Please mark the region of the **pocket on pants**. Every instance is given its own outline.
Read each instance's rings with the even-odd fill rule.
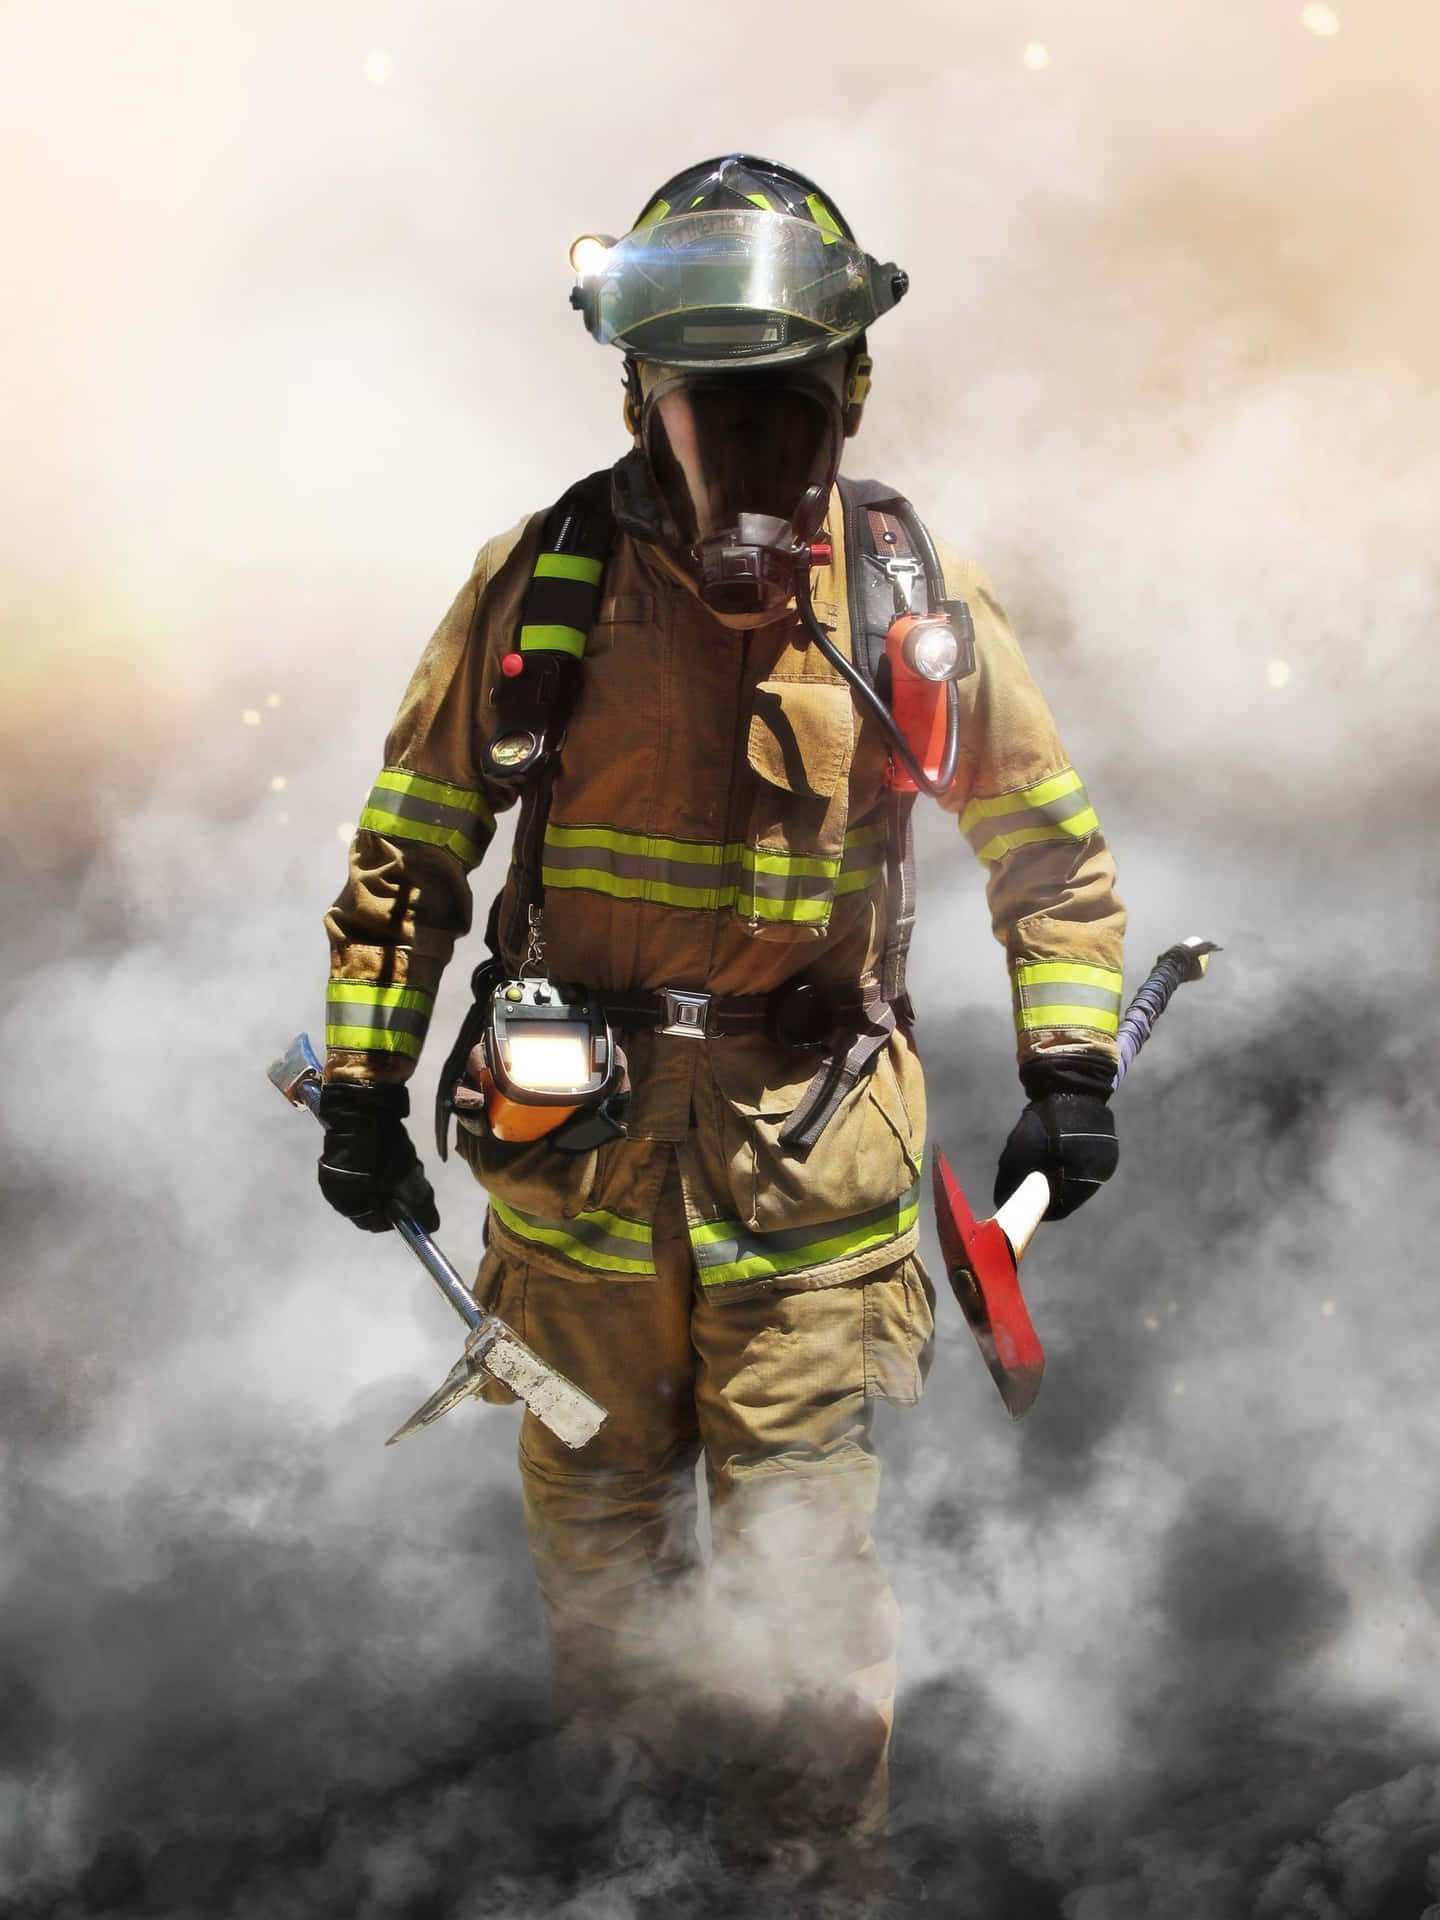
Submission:
[[[524,1322],[526,1265],[491,1245],[482,1259],[473,1290],[477,1303],[483,1308],[501,1318],[520,1339],[525,1340]],[[476,1397],[488,1404],[500,1406],[516,1404],[519,1398],[507,1385],[489,1375]]]
[[[864,1281],[863,1347],[866,1397],[880,1397],[897,1407],[911,1407],[919,1401],[933,1352],[935,1291],[919,1258],[912,1255]]]

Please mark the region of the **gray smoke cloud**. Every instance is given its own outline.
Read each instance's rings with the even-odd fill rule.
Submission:
[[[544,1738],[544,1656],[510,1459],[514,1415],[466,1410],[399,1450],[379,1445],[454,1358],[455,1328],[395,1246],[356,1237],[314,1198],[312,1122],[281,1109],[263,1066],[320,1008],[322,911],[404,678],[481,541],[620,451],[618,372],[566,309],[568,240],[623,225],[675,166],[735,146],[783,157],[820,178],[868,246],[910,268],[914,292],[876,331],[877,387],[849,468],[889,478],[993,574],[1115,846],[1132,915],[1131,980],[1185,932],[1225,943],[1206,985],[1187,988],[1117,1104],[1124,1158],[1111,1192],[1029,1254],[1027,1287],[1050,1367],[1035,1413],[1011,1428],[948,1298],[926,1402],[885,1422],[884,1546],[904,1612],[895,1856],[927,1910],[1080,1920],[1397,1920],[1440,1913],[1440,1416],[1437,1412],[1434,754],[1440,268],[1428,91],[1440,25],[1416,4],[1336,10],[1190,4],[795,6],[770,27],[638,8],[351,7],[15,1],[0,24],[0,200],[7,230],[0,799],[5,1325],[0,1351],[0,1911],[20,1916],[615,1915],[788,1911],[782,1894],[729,1885],[683,1810],[637,1803],[608,1862],[581,1862]],[[933,811],[923,820],[922,926],[913,967],[938,1140],[978,1201],[1017,1106],[1002,961],[987,931],[980,875]],[[447,1246],[470,1257],[484,1200],[453,1170],[441,1184]],[[447,985],[440,1031],[464,997],[463,960]]]

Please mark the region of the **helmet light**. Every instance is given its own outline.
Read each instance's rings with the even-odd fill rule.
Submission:
[[[572,244],[569,251],[570,264],[578,276],[583,279],[595,276],[604,270],[609,253],[616,243],[614,236],[586,234],[577,238]]]

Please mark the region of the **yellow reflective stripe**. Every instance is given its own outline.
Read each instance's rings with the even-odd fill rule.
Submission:
[[[440,806],[451,807],[474,814],[487,826],[493,829],[495,822],[492,812],[482,793],[441,782],[405,769],[385,768],[376,776],[375,788],[399,793]]]
[[[822,231],[823,243],[829,245],[845,237],[833,213],[818,195],[812,193],[807,195],[805,203],[817,225]]]
[[[609,897],[698,910],[717,910],[734,904],[736,891],[733,886],[710,889],[684,887],[645,877],[616,875],[599,869],[542,867],[542,877],[545,887],[581,889],[600,893]]]
[[[326,1022],[326,1043],[328,1048],[401,1054],[419,1059],[423,1042],[421,1036],[401,1030],[364,1027],[352,1027]]]
[[[1123,989],[1123,976],[1120,972],[1086,963],[1061,961],[1021,963],[1013,969],[1013,978],[1017,986],[1042,985],[1058,983],[1087,985],[1112,991],[1118,1001]]]
[[[763,874],[788,875],[829,878],[839,873],[841,859],[816,856],[795,855],[774,850],[737,848],[737,852],[743,857],[747,869]]]
[[[982,818],[1000,816],[1013,812],[1022,807],[1041,808],[1081,788],[1083,783],[1074,768],[1067,768],[1060,773],[1030,787],[993,797],[971,801],[963,811],[960,822],[961,830],[968,834],[973,824]]]
[[[689,1229],[692,1249],[703,1287],[710,1288],[796,1272],[870,1251],[904,1235],[915,1226],[919,1211],[919,1183],[904,1195],[862,1215],[803,1229],[783,1230],[769,1234],[749,1232],[737,1220],[713,1222]]]
[[[687,887],[647,877],[616,875],[599,869],[542,867],[542,880],[546,887],[590,890],[609,897],[700,911],[718,911],[742,905],[748,919],[822,924],[829,916],[829,900],[770,899],[733,884],[712,888]]]
[[[1058,1027],[1090,1029],[1112,1035],[1118,1033],[1119,1015],[1091,1006],[1082,1006],[1054,1004],[1022,1008],[1015,1013],[1015,1026],[1018,1033],[1043,1028]]]
[[[359,1004],[383,1008],[399,1008],[421,1013],[428,1017],[433,1010],[435,996],[421,989],[397,985],[379,986],[361,982],[332,980],[327,987],[327,1005]]]
[[[814,924],[826,923],[835,894],[853,894],[876,884],[884,871],[873,859],[873,849],[885,839],[884,825],[853,830],[840,857],[791,854],[730,843],[688,842],[597,826],[559,826],[552,822],[547,826],[542,876],[546,887],[584,889],[613,897],[705,912],[735,907],[746,920]]]
[[[877,883],[883,875],[883,866],[876,866],[841,872],[836,884],[835,892],[838,897],[866,890]]]
[[[481,794],[402,769],[388,768],[381,770],[357,824],[360,829],[438,847],[452,853],[467,870],[478,864],[494,830],[494,816]]]
[[[486,834],[483,844],[472,841],[456,829],[433,826],[373,807],[362,810],[358,825],[362,829],[435,846],[453,853],[467,870],[479,864],[490,835]]]
[[[531,1243],[551,1248],[576,1264],[598,1271],[654,1275],[651,1226],[599,1209],[582,1213],[566,1221],[547,1221],[511,1207],[492,1195],[489,1203],[494,1216],[516,1236]]]
[[[576,580],[598,585],[604,575],[605,561],[571,553],[545,552],[538,556],[534,569],[534,577]]]
[[[1122,999],[1123,977],[1118,971],[1089,963],[1070,961],[1022,962],[1011,971],[1017,1033],[1057,1027],[1075,1027],[1114,1035],[1118,1029]]]
[[[997,836],[976,849],[977,858],[984,864],[994,864],[1006,854],[1026,845],[1049,841],[1060,841],[1070,838],[1081,838],[1098,829],[1098,819],[1091,809],[1067,822],[1033,827]]]
[[[1026,788],[973,801],[964,809],[959,822],[981,863],[992,864],[1020,847],[1041,842],[1082,838],[1098,829],[1098,822],[1079,775],[1072,767]]]
[[[546,828],[546,839],[553,844],[566,847],[600,846],[624,854],[720,866],[740,851],[739,843],[726,844],[677,840],[596,826],[571,827],[550,822]]]
[[[418,1059],[434,1005],[434,996],[424,990],[400,985],[382,986],[359,981],[331,980],[326,991],[326,1042],[329,1047],[404,1054]]]
[[[520,644],[521,652],[538,649],[563,652],[583,658],[588,637],[584,631],[562,624],[530,624],[521,627]]]
[[[636,223],[635,231],[663,219],[671,210],[670,203],[660,197],[642,215]]]
[[[823,924],[828,920],[830,912],[830,899],[810,900],[774,900],[751,894],[741,894],[736,904],[741,907],[745,918],[760,920],[791,922],[799,924]]]
[[[762,193],[756,192],[745,195],[750,202],[761,210],[769,212],[774,210],[768,197]]]

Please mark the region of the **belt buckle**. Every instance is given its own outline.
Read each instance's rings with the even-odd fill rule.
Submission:
[[[665,1023],[656,1029],[660,1034],[705,1039],[711,995],[707,993],[665,988],[663,992],[665,1003]]]

